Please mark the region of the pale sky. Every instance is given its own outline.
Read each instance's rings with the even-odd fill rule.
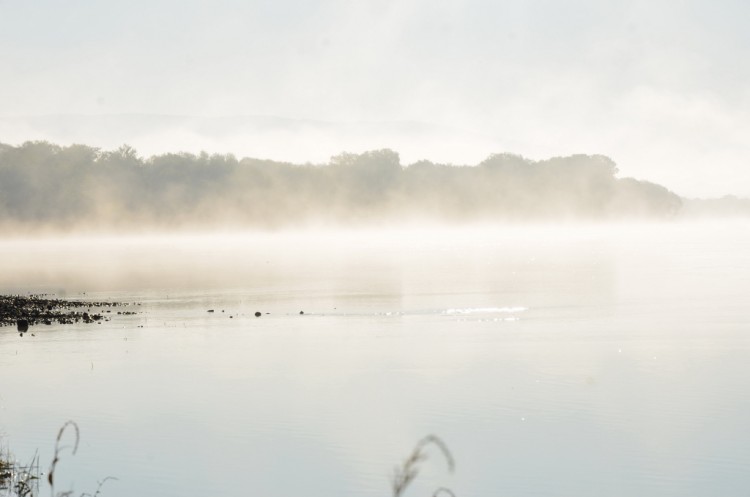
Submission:
[[[350,124],[410,121],[449,130],[451,137],[423,134],[416,140],[360,136],[355,141],[330,129],[324,140],[295,131],[277,135],[258,146],[264,157],[300,160],[290,149],[316,162],[349,148],[392,148],[402,153],[403,162],[421,159],[473,164],[494,152],[513,152],[535,159],[575,153],[606,154],[616,161],[623,175],[654,181],[686,196],[750,195],[750,29],[750,2],[735,0],[652,0],[648,1],[558,0],[378,0],[128,1],[0,0],[0,118],[74,114],[97,115],[142,114],[207,117],[230,116],[270,116],[336,123],[336,131]],[[148,153],[188,148],[175,132],[150,137],[112,136],[112,143],[127,142]],[[260,135],[207,140],[208,152],[254,155],[240,144],[263,139]],[[0,127],[0,143],[60,137],[21,127]]]

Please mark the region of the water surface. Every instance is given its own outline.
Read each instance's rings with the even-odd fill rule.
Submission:
[[[79,454],[62,458],[57,487],[92,493],[98,480],[111,475],[120,479],[105,485],[105,496],[159,495],[388,496],[391,471],[422,436],[432,432],[445,440],[457,461],[454,475],[435,451],[408,495],[428,495],[438,486],[450,486],[458,495],[559,496],[740,496],[750,490],[750,434],[745,428],[750,405],[750,321],[747,304],[750,286],[750,225],[728,224],[454,229],[431,231],[52,238],[0,241],[0,286],[4,292],[51,292],[72,298],[135,302],[138,313],[97,325],[45,326],[22,338],[10,328],[0,329],[0,429],[20,460],[38,451],[45,466],[51,459],[57,429],[70,418],[82,428]]]

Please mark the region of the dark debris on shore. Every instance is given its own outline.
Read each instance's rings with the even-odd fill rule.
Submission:
[[[29,326],[38,325],[67,324],[80,323],[92,323],[110,320],[105,314],[111,314],[113,308],[121,307],[128,304],[116,302],[98,302],[49,298],[45,295],[32,295],[28,296],[10,295],[0,295],[0,326],[9,326],[16,325],[21,333],[28,330]],[[132,314],[126,311],[119,314]]]

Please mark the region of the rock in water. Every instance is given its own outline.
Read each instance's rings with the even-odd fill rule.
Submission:
[[[261,312],[257,311],[259,312],[255,312],[255,317],[259,317],[261,316]]]
[[[27,331],[28,331],[29,325],[28,321],[25,319],[21,319],[17,320],[17,328],[19,332],[23,333]]]

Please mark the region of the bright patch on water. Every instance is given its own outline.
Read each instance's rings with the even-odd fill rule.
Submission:
[[[483,314],[508,313],[515,313],[527,311],[529,309],[525,307],[483,307],[479,308],[453,308],[443,311],[443,314],[452,315]]]

